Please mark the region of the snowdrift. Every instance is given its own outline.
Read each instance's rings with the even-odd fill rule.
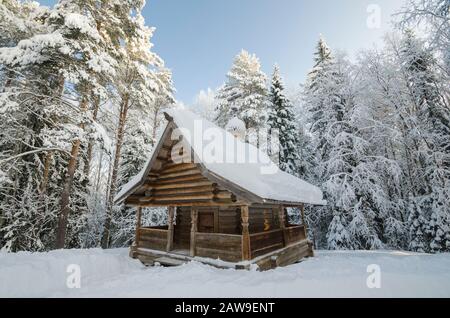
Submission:
[[[127,249],[114,249],[110,250],[92,249],[90,250],[62,250],[45,253],[30,253],[24,252],[13,254],[0,253],[0,297],[450,297],[450,254],[432,255],[403,252],[377,251],[357,251],[339,252],[319,251],[316,256],[298,264],[265,272],[228,270],[220,269],[194,262],[176,267],[145,267],[139,262],[129,258]],[[69,275],[66,268],[71,264],[79,264],[81,271],[81,288],[68,289],[66,282]],[[366,272],[372,263],[380,267],[380,288],[367,288],[367,279],[371,273]]]

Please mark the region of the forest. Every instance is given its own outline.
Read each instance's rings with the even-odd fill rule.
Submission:
[[[277,130],[279,134],[278,164],[280,168],[321,188],[329,205],[322,207],[310,206],[305,209],[309,238],[316,248],[338,250],[392,249],[434,253],[450,251],[450,0],[408,0],[401,11],[392,17],[394,28],[385,37],[383,47],[361,50],[354,59],[338,48],[329,47],[324,36],[317,39],[312,68],[294,91],[286,89],[280,67],[274,65],[272,74],[266,75],[257,56],[242,49],[230,62],[231,66],[222,86],[207,93],[213,98],[199,97],[195,105],[185,106],[176,100],[172,72],[153,48],[152,39],[155,29],[147,25],[142,14],[145,0],[60,0],[51,8],[27,1],[2,0],[0,8],[0,249],[7,252],[26,251],[45,251],[64,248],[125,247],[133,242],[136,220],[135,209],[114,204],[114,197],[121,187],[143,168],[164,126],[163,110],[172,107],[187,107],[223,127],[234,117],[241,119],[249,130]],[[145,208],[143,224],[156,225],[166,223],[166,210]],[[291,222],[299,222],[298,211],[291,210]]]

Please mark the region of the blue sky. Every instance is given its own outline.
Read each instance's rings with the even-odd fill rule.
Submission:
[[[173,71],[173,77],[177,91],[176,98],[190,105],[198,91],[209,88],[214,89],[223,83],[227,72],[235,55],[243,48],[255,54],[260,58],[264,72],[271,75],[273,63],[278,63],[288,87],[295,87],[304,81],[306,74],[312,65],[312,55],[320,33],[323,35],[332,49],[346,50],[353,57],[360,49],[372,47],[374,43],[380,43],[384,33],[391,29],[390,15],[401,7],[403,0],[175,0],[148,0],[143,12],[147,24],[157,28],[153,39],[154,49],[165,61],[167,66]],[[380,28],[367,28],[368,8],[369,4],[377,4],[381,10],[381,21]],[[51,0],[39,1],[47,5],[56,2]]]

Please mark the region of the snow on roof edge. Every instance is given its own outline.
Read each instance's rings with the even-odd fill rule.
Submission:
[[[209,169],[208,165],[204,166],[210,173],[218,175],[250,193],[260,198],[264,201],[281,202],[295,205],[299,203],[303,203],[317,205],[327,205],[327,201],[323,199],[323,194],[320,188],[294,176],[280,170],[279,175],[286,180],[292,180],[296,179],[299,187],[305,188],[303,192],[308,192],[306,197],[300,195],[299,199],[292,200],[292,198],[286,197],[285,199],[271,195],[260,195],[263,193],[257,191],[253,191],[239,182],[234,182],[237,180],[231,180],[224,175],[224,174],[214,170]],[[152,152],[142,170],[127,183],[124,185],[114,198],[116,204],[124,201],[128,193],[133,190],[144,182],[149,165],[151,163],[153,156],[158,155],[154,153],[157,148],[157,146],[152,149]],[[164,113],[169,121],[164,128],[165,131],[172,120],[177,127],[184,126],[177,122],[178,115],[182,117],[187,114],[193,115],[195,119],[197,116],[190,112],[185,110],[175,110],[172,109],[164,111]],[[197,118],[200,119],[212,125],[217,126],[200,117]],[[162,142],[161,137],[159,138],[158,143]]]

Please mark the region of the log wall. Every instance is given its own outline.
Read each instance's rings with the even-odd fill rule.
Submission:
[[[219,210],[219,233],[230,234],[241,234],[240,208],[232,207],[220,207]]]

